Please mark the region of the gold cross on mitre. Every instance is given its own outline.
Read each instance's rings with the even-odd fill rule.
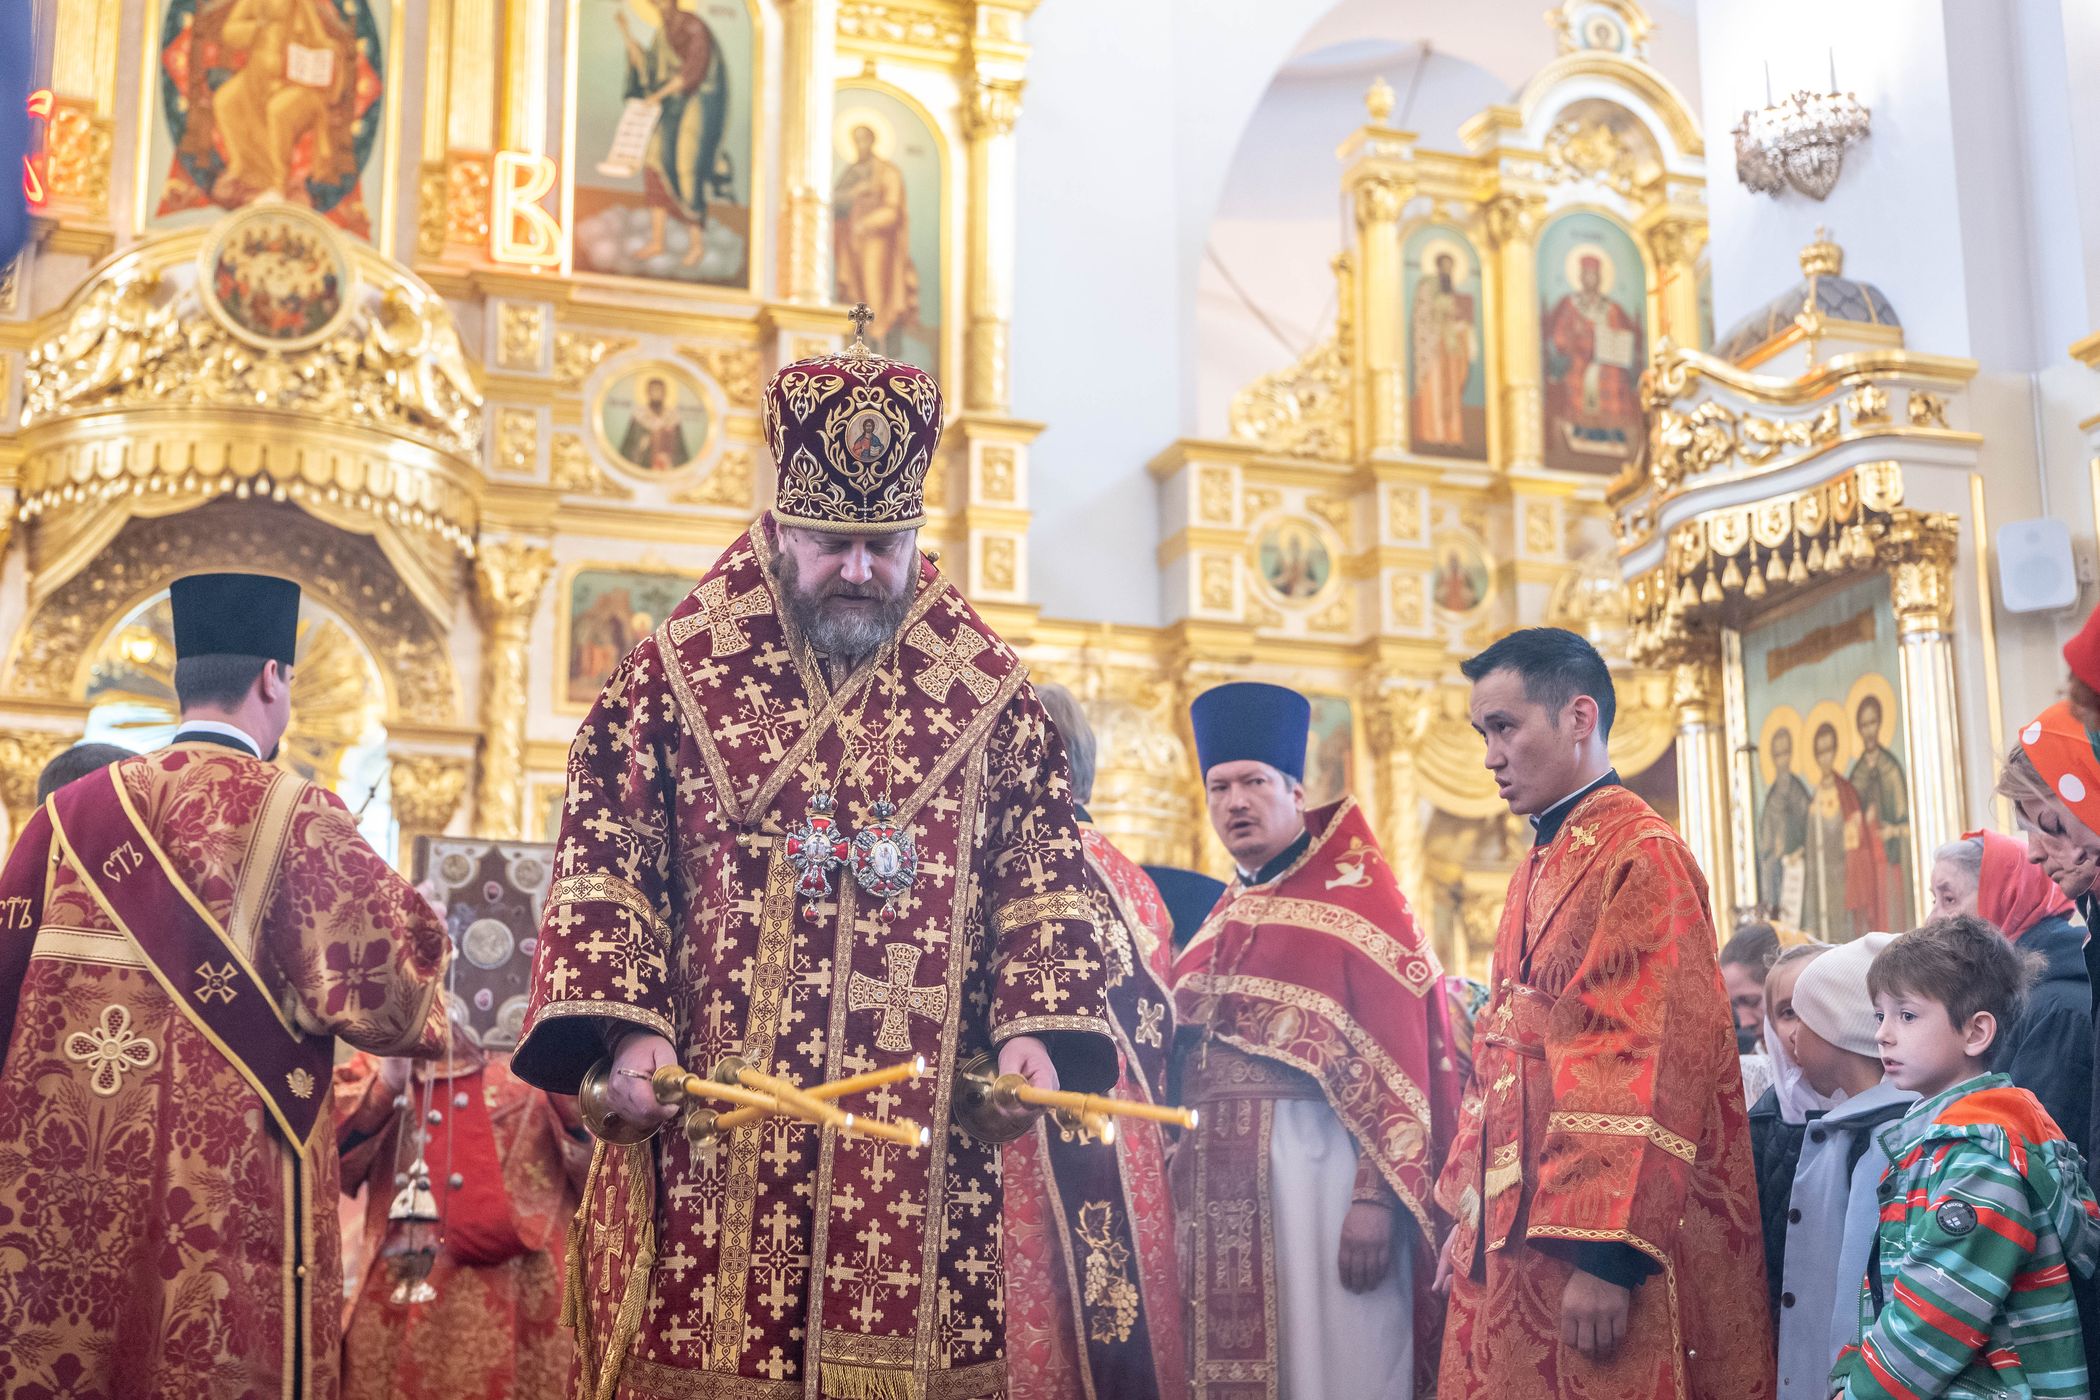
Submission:
[[[858,303],[851,308],[848,315],[854,326],[854,342],[848,353],[870,353],[864,338],[867,327],[874,319],[874,313],[866,303]]]

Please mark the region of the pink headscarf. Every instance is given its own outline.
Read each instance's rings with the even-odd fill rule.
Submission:
[[[2074,907],[2046,873],[2029,861],[2025,843],[1995,831],[1968,832],[1963,839],[1981,839],[1983,850],[1977,897],[1977,914],[1997,927],[2008,940],[2015,940],[2045,918],[2068,915]]]

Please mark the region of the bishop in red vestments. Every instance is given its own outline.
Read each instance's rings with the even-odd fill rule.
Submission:
[[[1173,1173],[1190,1293],[1193,1389],[1200,1400],[1274,1400],[1279,1394],[1337,1400],[1408,1400],[1434,1360],[1437,1313],[1425,1288],[1440,1226],[1429,1196],[1436,1166],[1454,1127],[1459,1089],[1438,962],[1420,933],[1363,813],[1350,799],[1306,813],[1301,780],[1310,719],[1309,701],[1284,687],[1238,682],[1199,695],[1192,715],[1213,823],[1240,870],[1174,967],[1183,1100],[1203,1116],[1178,1150]]]
[[[1471,720],[1486,742],[1486,762],[1512,812],[1533,817],[1538,841],[1513,876],[1495,947],[1490,1000],[1475,1025],[1474,1066],[1458,1140],[1438,1181],[1437,1200],[1457,1221],[1441,1253],[1438,1284],[1451,1289],[1439,1394],[1449,1400],[1562,1397],[1590,1400],[1768,1400],[1776,1386],[1755,1181],[1729,1004],[1718,973],[1716,940],[1705,882],[1681,838],[1611,772],[1605,745],[1615,706],[1610,673],[1590,643],[1563,629],[1535,628],[1509,635],[1462,667],[1473,686]]]
[[[1172,1210],[1165,1175],[1165,1128],[1135,1117],[1118,1121],[1111,1142],[1100,1142],[1045,1117],[1004,1150],[1009,1400],[1182,1400],[1189,1393]],[[1075,697],[1062,686],[1044,685],[1038,692],[1067,750],[1107,963],[1110,1018],[1122,1064],[1116,1098],[1165,1103],[1167,1062],[1173,1039],[1173,1011],[1168,986],[1173,929],[1167,908],[1147,874],[1121,853],[1085,814],[1095,776],[1096,738]]]
[[[694,1141],[682,1131],[596,1154],[578,1218],[566,1318],[576,1326],[584,1392],[595,1396],[977,1400],[1006,1391],[997,1149],[951,1121],[960,1062],[980,1052],[1040,1086],[1106,1091],[1117,1077],[1104,993],[1107,971],[1063,753],[1015,655],[915,545],[943,407],[928,375],[855,346],[783,369],[769,384],[765,419],[780,479],[776,507],[715,563],[685,602],[616,668],[570,749],[566,806],[516,1071],[529,1082],[567,1093],[600,1055],[641,1074],[672,1061],[704,1074],[726,1055],[805,1086],[924,1057],[930,1072],[841,1104],[861,1114],[930,1128],[931,1146],[910,1148],[777,1117]],[[625,1118],[665,1118],[641,1079],[614,1074],[611,1101]],[[865,433],[882,444],[868,461],[847,451]]]
[[[172,593],[182,725],[170,747],[102,768],[57,791],[27,824],[0,878],[0,1396],[114,1400],[335,1396],[341,1317],[336,1152],[328,1103],[336,1038],[379,1053],[430,1053],[443,1043],[439,990],[450,944],[433,911],[364,841],[340,800],[267,761],[287,725],[299,590],[284,579],[206,574],[176,581]]]

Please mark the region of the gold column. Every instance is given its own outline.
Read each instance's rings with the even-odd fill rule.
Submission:
[[[1430,908],[1425,863],[1426,830],[1422,818],[1417,753],[1434,714],[1437,696],[1433,688],[1403,683],[1395,676],[1374,674],[1365,689],[1363,707],[1372,759],[1376,801],[1384,852],[1403,894],[1421,912]]]
[[[1697,349],[1699,345],[1699,310],[1695,263],[1707,240],[1707,225],[1703,220],[1666,212],[1643,229],[1658,273],[1658,338],[1667,337],[1673,344]]]
[[[1504,192],[1484,207],[1484,229],[1497,255],[1501,333],[1499,337],[1503,388],[1501,423],[1508,464],[1514,471],[1543,469],[1543,414],[1534,241],[1543,209],[1542,199]]]
[[[1358,451],[1403,450],[1406,444],[1401,317],[1394,314],[1369,314],[1356,317],[1360,391]],[[1400,220],[1413,188],[1397,175],[1381,171],[1369,175],[1356,185],[1354,202],[1359,244],[1358,282],[1366,307],[1399,307],[1402,296]]]
[[[1725,934],[1737,902],[1730,849],[1731,805],[1722,669],[1717,645],[1694,643],[1678,656],[1672,670],[1672,701],[1677,717],[1676,761],[1678,774],[1679,828],[1707,879],[1717,927]]]
[[[538,154],[544,149],[547,123],[547,93],[551,77],[548,60],[548,0],[505,0],[503,22],[503,65],[500,99],[501,147]]]
[[[778,295],[787,302],[808,305],[829,304],[834,291],[828,263],[831,211],[830,200],[835,83],[833,71],[838,0],[781,0],[784,51],[781,114],[781,227]]]
[[[396,754],[392,756],[391,783],[392,806],[399,826],[398,866],[405,871],[411,871],[414,842],[417,837],[442,835],[451,822],[465,794],[469,772],[467,759],[442,755]]]
[[[1905,725],[1910,747],[1911,821],[1910,826],[1914,908],[1929,909],[1931,855],[1941,844],[1957,839],[1967,827],[1952,635],[1955,594],[1954,566],[1958,527],[1950,515],[1919,516],[1904,511],[1883,543],[1882,558],[1891,565],[1892,594],[1898,629]]]
[[[515,539],[482,543],[475,565],[476,599],[485,631],[481,710],[482,744],[475,821],[476,833],[484,838],[515,840],[522,833],[525,783],[524,760],[530,624],[554,560],[547,546]]]
[[[1017,77],[989,76],[981,71],[972,77],[969,98],[963,109],[968,161],[967,208],[970,212],[967,276],[965,407],[973,411],[1004,413],[1010,400],[1008,338],[1014,247],[1013,217],[1016,198],[1016,153],[1012,131],[1020,109],[1021,80]]]

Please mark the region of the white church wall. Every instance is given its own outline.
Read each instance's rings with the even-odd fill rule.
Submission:
[[[1896,306],[1911,351],[1975,358],[1980,368],[1966,395],[1965,427],[1982,434],[1984,502],[1990,528],[2046,513],[2069,522],[2090,580],[2093,557],[2092,490],[2078,422],[2100,408],[2100,381],[2068,358],[2066,347],[2096,327],[2092,240],[2083,237],[2100,178],[2079,153],[2099,146],[2100,106],[2071,79],[2082,55],[2100,55],[2100,24],[2080,6],[2051,0],[1859,0],[1837,7],[1811,0],[1775,0],[1752,9],[1720,0],[1700,0],[1705,128],[1713,177],[1709,192],[1717,321],[1724,327],[1799,277],[1794,256],[1820,224],[1846,249],[1846,274],[1878,285]],[[1744,108],[1764,105],[1764,63],[1770,61],[1774,97],[1829,84],[1824,45],[1834,54],[1838,81],[1872,111],[1872,135],[1845,155],[1843,174],[1829,199],[1753,196],[1732,178],[1732,130]],[[2003,722],[2008,729],[2052,700],[2062,680],[2060,646],[2094,601],[2089,586],[2078,607],[2054,614],[2013,614],[1999,606],[1991,579]],[[1989,820],[1995,757],[2007,736],[1988,732],[1989,691],[1979,657],[1985,621],[1973,538],[1964,540],[1956,615],[1970,819]],[[1933,481],[1921,470],[1916,504],[1969,514],[1967,482]]]
[[[1224,206],[1236,156],[1275,75],[1295,56],[1349,41],[1433,41],[1438,59],[1493,75],[1476,104],[1507,100],[1521,82],[1555,56],[1555,39],[1535,0],[1493,0],[1458,8],[1428,0],[1060,0],[1030,17],[1030,78],[1017,131],[1020,176],[1013,348],[1015,414],[1048,424],[1032,455],[1031,592],[1049,615],[1157,623],[1157,498],[1144,464],[1178,436],[1222,431],[1229,373],[1251,378],[1293,358],[1249,316],[1232,330],[1202,282],[1203,250],[1221,213],[1232,266],[1276,264],[1283,305],[1311,307],[1295,318],[1317,325],[1328,287],[1326,261],[1339,248],[1335,170],[1327,156],[1360,121],[1362,81],[1351,79],[1346,120],[1294,154],[1307,171],[1308,203],[1268,207],[1269,228],[1229,226],[1248,212]],[[1651,57],[1694,101],[1699,90],[1693,0],[1655,0]],[[1199,352],[1215,336],[1231,358],[1213,371]],[[1418,125],[1438,110],[1432,95],[1417,98]],[[1255,354],[1261,336],[1274,346],[1273,358]]]

